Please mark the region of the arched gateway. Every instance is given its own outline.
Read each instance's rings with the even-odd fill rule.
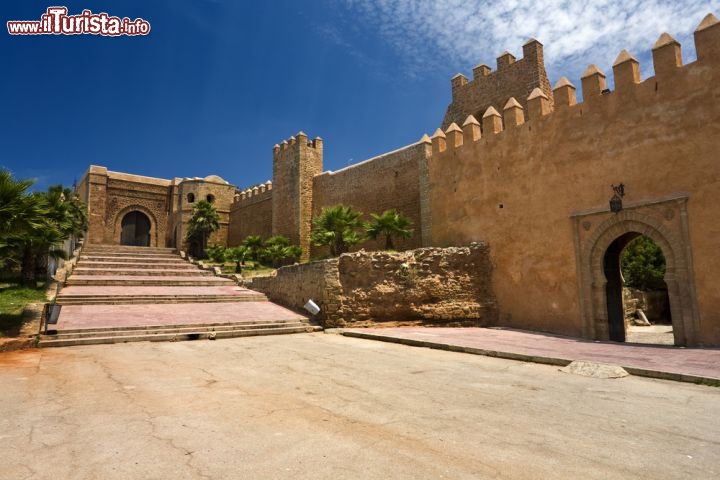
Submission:
[[[692,258],[687,225],[686,197],[628,208],[618,213],[600,212],[576,215],[575,219],[580,298],[584,336],[591,339],[624,341],[625,336],[622,306],[619,261],[620,254],[629,241],[640,235],[645,235],[655,242],[662,251],[666,261],[665,282],[667,286],[672,320],[675,345],[693,345],[698,342],[699,320],[692,269]]]
[[[151,222],[147,215],[137,210],[133,210],[124,215],[121,222],[121,233],[120,244],[131,246],[150,246],[150,238]]]

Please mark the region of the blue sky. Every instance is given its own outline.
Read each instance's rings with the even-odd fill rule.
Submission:
[[[595,63],[611,78],[611,63],[624,47],[640,59],[643,78],[653,75],[649,54],[653,43],[666,30],[682,43],[685,64],[695,60],[692,32],[708,12],[720,15],[720,0],[573,1],[387,0],[232,1],[228,0],[139,0],[46,2],[27,0],[0,3],[3,30],[0,34],[0,167],[9,168],[17,178],[36,178],[39,190],[56,183],[71,185],[92,163],[119,171],[164,178],[218,175],[243,188],[272,178],[272,146],[299,131],[325,139],[325,170],[335,170],[414,142],[436,129],[450,100],[450,78],[459,71],[471,77],[471,67],[482,62],[494,67],[496,57],[506,49],[521,58],[523,43],[532,36],[545,45],[546,63],[552,84],[563,74],[579,87],[579,77],[589,63]],[[64,5],[72,15],[84,10],[149,21],[152,29],[148,36],[126,37],[79,35],[14,36],[7,33],[5,21],[39,20],[49,6]]]

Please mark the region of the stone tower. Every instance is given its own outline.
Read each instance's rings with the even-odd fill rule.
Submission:
[[[508,52],[504,52],[497,60],[497,71],[493,72],[487,65],[482,64],[473,68],[473,80],[469,81],[463,74],[457,74],[451,79],[452,93],[452,101],[447,110],[441,126],[444,131],[453,122],[461,126],[468,116],[472,115],[477,119],[481,119],[489,107],[494,107],[497,111],[502,112],[507,101],[512,97],[518,100],[526,113],[527,111],[527,98],[535,88],[538,88],[548,97],[550,108],[553,104],[553,93],[547,75],[544,63],[543,44],[532,38],[523,47],[523,58],[518,60]]]
[[[287,237],[292,243],[300,246],[303,252],[302,259],[307,261],[310,251],[310,236],[312,217],[313,187],[313,178],[322,172],[323,166],[323,142],[319,137],[309,142],[306,133],[300,132],[297,135],[275,146],[273,150],[272,235],[282,235]]]

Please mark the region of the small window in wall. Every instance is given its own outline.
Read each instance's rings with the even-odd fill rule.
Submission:
[[[216,200],[215,199],[214,195],[210,194],[208,194],[206,198],[207,200],[207,202],[212,203]]]
[[[192,193],[188,193],[187,198],[187,202],[190,203],[194,203],[195,199],[195,195]]]

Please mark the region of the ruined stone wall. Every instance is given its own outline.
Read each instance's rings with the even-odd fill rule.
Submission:
[[[260,192],[260,186],[244,191],[237,195],[235,200],[231,206],[230,215],[230,222],[228,234],[228,246],[239,246],[248,235],[257,235],[264,239],[272,237],[272,182],[267,182]]]
[[[603,314],[602,246],[626,231],[639,231],[663,243],[665,255],[674,270],[665,277],[670,289],[674,326],[679,315],[697,332],[695,343],[720,345],[720,290],[717,285],[720,257],[717,253],[720,228],[720,89],[720,24],[708,16],[695,33],[698,61],[682,66],[679,44],[665,33],[653,47],[655,76],[640,81],[638,62],[624,51],[614,64],[615,91],[607,93],[604,75],[593,65],[582,75],[583,104],[576,104],[574,86],[562,78],[554,90],[555,108],[537,91],[527,103],[528,122],[513,108],[501,119],[486,119],[482,137],[476,124],[436,133],[429,165],[433,245],[443,246],[483,239],[492,246],[494,288],[498,301],[501,325],[602,338],[591,317]],[[610,184],[625,184],[625,210],[618,214],[609,212]]]
[[[507,52],[497,58],[497,71],[492,72],[487,65],[478,65],[473,70],[473,79],[469,81],[464,75],[458,74],[451,80],[452,92],[452,101],[447,110],[441,126],[445,129],[454,122],[461,126],[469,114],[480,120],[490,106],[501,112],[509,98],[513,97],[518,100],[523,108],[527,108],[526,99],[535,88],[539,88],[548,98],[552,106],[552,93],[544,64],[543,47],[537,40],[532,39],[523,46],[523,58],[517,61],[513,55]]]
[[[347,205],[365,214],[363,220],[370,220],[370,213],[381,213],[386,210],[394,208],[412,220],[414,232],[410,239],[397,239],[395,246],[399,250],[422,247],[421,176],[431,149],[429,144],[422,141],[399,150],[382,155],[335,172],[326,172],[314,178],[313,197],[313,217],[319,216],[323,208],[339,204]],[[385,240],[380,239],[376,241],[369,240],[358,245],[353,250],[363,248],[368,250],[383,249]],[[319,257],[330,254],[327,248],[313,247],[312,257]]]
[[[270,300],[283,305],[291,309],[307,314],[303,307],[310,298],[321,307],[321,313],[316,317],[318,321],[325,323],[327,318],[327,305],[335,305],[335,299],[339,297],[342,291],[338,288],[337,259],[330,259],[294,265],[279,268],[273,276],[254,277],[247,284],[249,288],[264,293]]]
[[[344,327],[378,325],[407,325],[482,326],[495,324],[497,315],[491,284],[491,267],[487,247],[481,243],[465,247],[456,247],[443,249],[427,248],[398,252],[359,252],[342,255],[338,258],[281,268],[274,277],[255,277],[250,288],[263,292],[271,299],[298,311],[311,298],[322,308],[317,318],[326,327]]]

